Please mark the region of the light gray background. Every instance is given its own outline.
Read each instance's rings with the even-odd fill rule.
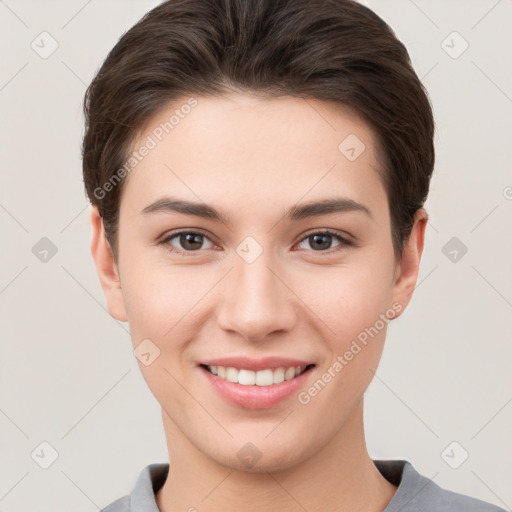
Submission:
[[[0,41],[1,177],[0,200],[1,249],[0,282],[1,333],[0,358],[0,511],[94,511],[130,491],[143,465],[168,461],[159,408],[141,376],[132,351],[127,325],[114,321],[105,310],[104,301],[89,251],[90,231],[81,177],[80,145],[83,126],[81,103],[86,85],[120,35],[158,1],[40,1],[0,0]],[[437,124],[437,162],[427,207],[430,219],[417,291],[405,315],[391,324],[383,359],[366,396],[366,429],[372,458],[404,458],[439,485],[510,508],[512,504],[511,459],[512,388],[511,384],[512,240],[510,226],[512,203],[511,147],[512,103],[512,5],[510,0],[444,1],[365,1],[391,25],[410,52],[415,67],[431,95]],[[32,249],[42,237],[48,237],[58,249],[55,256],[33,253]],[[43,30],[58,42],[58,49],[45,60],[31,48],[33,40],[41,52],[51,49],[51,39],[41,40]],[[449,252],[455,247],[444,248],[453,236],[468,248],[467,254]],[[40,443],[47,442],[58,452],[58,459],[46,470],[39,465],[50,460],[50,448]],[[457,470],[450,467],[461,462],[466,450],[470,456]],[[469,48],[455,59],[466,41]]]

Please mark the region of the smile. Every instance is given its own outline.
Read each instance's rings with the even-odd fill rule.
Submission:
[[[204,366],[211,374],[229,382],[246,386],[272,386],[292,379],[304,372],[311,365],[300,367],[302,366],[281,367],[274,369],[264,369],[256,371],[247,369],[238,369],[233,367],[229,367],[213,365]]]
[[[315,364],[307,361],[280,357],[268,357],[260,360],[242,357],[232,357],[199,362],[198,368],[212,391],[222,399],[235,406],[247,409],[269,409],[291,398],[314,377]]]

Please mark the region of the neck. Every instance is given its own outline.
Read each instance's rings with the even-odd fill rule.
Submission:
[[[286,470],[259,473],[236,470],[219,464],[195,448],[181,433],[167,415],[163,412],[164,425],[169,451],[170,468],[167,480],[156,496],[157,504],[161,512],[205,511],[212,512],[231,512],[248,509],[264,512],[276,510],[283,512],[325,512],[329,511],[344,512],[352,511],[379,512],[383,511],[397,489],[382,476],[368,454],[364,437],[363,416],[363,404],[362,399],[351,416],[332,440],[313,456]]]

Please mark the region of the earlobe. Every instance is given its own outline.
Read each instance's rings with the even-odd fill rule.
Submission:
[[[418,276],[420,263],[424,245],[425,228],[428,220],[428,216],[425,210],[421,207],[416,213],[411,233],[405,242],[401,259],[398,265],[397,271],[393,288],[393,301],[402,304],[401,315],[410,301],[415,288]]]
[[[99,279],[105,296],[108,311],[116,319],[123,322],[127,321],[127,317],[124,304],[118,267],[111,248],[106,238],[102,219],[96,207],[91,206],[90,213],[90,218],[92,229],[91,253],[94,261]]]

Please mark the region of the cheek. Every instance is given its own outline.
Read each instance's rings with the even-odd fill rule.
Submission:
[[[201,311],[201,300],[213,287],[218,277],[212,274],[212,270],[202,269],[198,266],[194,267],[174,266],[154,263],[150,264],[142,258],[133,257],[130,262],[125,262],[125,276],[122,281],[123,293],[124,300],[134,344],[145,338],[153,339],[158,343],[162,344],[165,340],[172,340],[174,347],[179,340],[186,340],[187,332],[193,325],[197,325],[194,320]]]
[[[310,298],[314,305],[313,310],[317,312],[322,322],[323,335],[323,339],[329,354],[319,369],[316,381],[312,382],[309,388],[302,389],[297,398],[299,403],[305,406],[308,413],[308,428],[316,429],[314,417],[323,416],[326,424],[338,426],[344,422],[363,395],[376,371],[382,354],[388,324],[396,315],[396,310],[392,307],[390,282],[383,266],[361,267],[357,273],[354,268],[339,269],[335,276],[324,280],[315,280],[318,285],[316,294],[310,294]]]
[[[343,349],[344,345],[365,329],[374,325],[378,319],[391,307],[392,288],[391,284],[392,266],[389,262],[380,261],[365,262],[361,261],[356,265],[329,269],[321,273],[316,274],[314,280],[309,280],[309,283],[314,282],[314,286],[302,287],[301,297],[320,319],[326,327],[325,332],[335,345],[339,345],[339,349]]]
[[[125,265],[125,277],[122,283],[125,303],[133,346],[135,348],[145,340],[150,340],[157,348],[151,348],[159,355],[147,366],[140,359],[138,363],[141,373],[152,393],[171,418],[173,409],[180,410],[186,407],[187,397],[178,383],[183,381],[182,355],[189,342],[197,332],[200,298],[209,290],[204,280],[190,277],[190,270],[152,265],[136,258],[132,255],[131,261]]]

